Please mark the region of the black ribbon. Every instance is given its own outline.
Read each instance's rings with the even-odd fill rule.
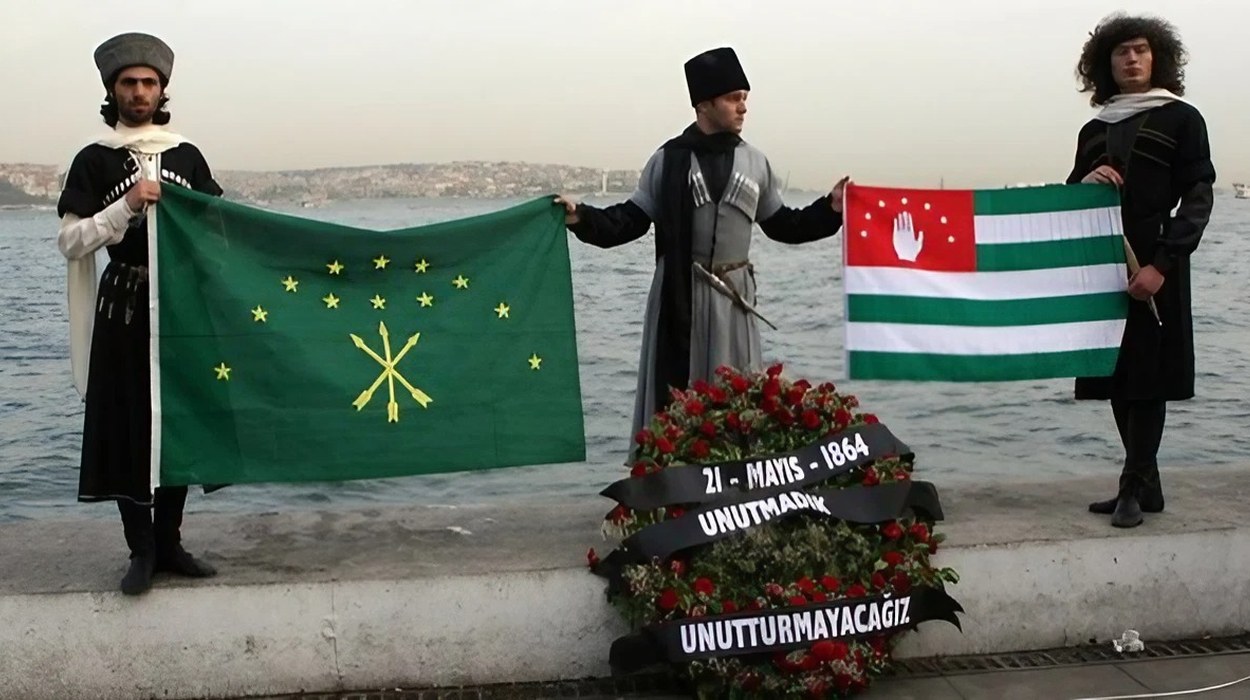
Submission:
[[[677,552],[737,535],[757,526],[804,514],[811,516],[835,518],[858,524],[873,524],[895,520],[911,511],[934,521],[942,521],[943,515],[936,488],[929,482],[903,481],[868,487],[856,487],[823,490],[810,493],[791,491],[767,495],[749,493],[688,512],[681,517],[652,524],[633,534],[593,568],[594,573],[609,580],[608,595],[613,596],[625,590],[621,577],[624,566],[646,562],[655,557],[662,560]]]
[[[832,518],[860,524],[874,524],[897,519],[910,509],[937,521],[943,518],[935,487],[927,482],[904,481],[869,487],[854,487],[805,492],[794,490],[769,495],[748,493],[690,511],[681,517],[647,526],[624,540],[621,547],[645,562],[653,557],[666,558],[675,552],[723,539],[758,526],[802,514]]]
[[[821,640],[848,640],[914,628],[924,621],[947,621],[962,630],[957,614],[964,609],[941,588],[919,586],[904,594],[886,594],[769,610],[690,618],[648,626],[636,633],[619,638],[612,644],[609,659],[614,674],[627,674],[661,662],[684,662],[697,659],[742,655],[809,647]]]
[[[823,482],[886,456],[913,457],[910,448],[895,437],[883,423],[856,426],[823,438],[795,451],[720,464],[688,465],[664,469],[646,476],[626,478],[611,484],[600,493],[627,507],[638,510],[653,510],[667,505],[706,503],[744,492],[775,489],[781,485],[796,489]]]

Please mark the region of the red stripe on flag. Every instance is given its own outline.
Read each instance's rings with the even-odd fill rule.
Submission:
[[[938,190],[868,187],[851,184],[847,189],[845,199],[846,265],[851,266],[902,267],[934,271],[971,272],[976,270],[973,192],[968,190]]]

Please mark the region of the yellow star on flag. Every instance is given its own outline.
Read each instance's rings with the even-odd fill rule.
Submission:
[[[502,302],[494,310],[497,314],[500,319],[508,318],[509,316],[510,307]]]
[[[460,289],[467,289],[469,285],[469,279],[461,275],[453,280],[453,284]]]
[[[339,275],[344,268],[344,267],[338,260],[334,260],[333,262],[326,265],[331,275]]]
[[[434,302],[434,297],[424,292],[417,299],[420,303],[421,307],[432,307]]]
[[[326,304],[327,308],[333,309],[338,308],[340,299],[331,293],[321,300]]]
[[[376,258],[372,260],[375,265],[375,269],[385,269],[390,260],[383,255]]]
[[[296,292],[299,281],[292,277],[288,275],[282,282],[287,292]]]
[[[415,263],[414,267],[416,272],[420,274],[426,273],[429,267],[429,263],[425,259],[421,259]]]
[[[229,375],[231,371],[231,368],[227,366],[223,361],[220,365],[214,368],[216,375],[216,379],[220,381],[229,381]]]
[[[535,352],[528,360],[531,370],[539,370],[542,360]]]
[[[262,323],[266,322],[267,320],[268,311],[258,305],[257,308],[250,310],[254,317],[254,321]]]
[[[385,308],[386,300],[379,295],[374,294],[376,295],[370,300],[372,304],[374,309],[380,310]]]

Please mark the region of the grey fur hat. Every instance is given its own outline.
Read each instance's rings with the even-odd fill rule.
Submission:
[[[172,73],[174,56],[172,49],[157,37],[141,33],[125,33],[112,37],[95,49],[94,58],[102,80],[106,88],[111,88],[116,75],[125,68],[139,65],[151,67],[161,76],[163,86],[168,84]]]

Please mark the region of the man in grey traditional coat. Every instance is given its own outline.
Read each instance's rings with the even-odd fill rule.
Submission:
[[[784,206],[777,177],[764,154],[741,139],[750,85],[733,49],[722,47],[699,54],[685,63],[685,74],[696,121],[656,151],[645,165],[636,191],[626,202],[600,209],[562,196],[555,200],[566,208],[566,225],[580,240],[606,249],[642,238],[654,222],[656,235],[656,269],[647,302],[633,426],[634,432],[648,424],[650,417],[667,403],[670,387],[683,389],[697,379],[709,379],[722,364],[745,372],[762,368],[762,358],[753,268],[748,256],[753,229],[757,222],[769,238],[793,245],[834,236],[841,226],[842,197],[847,178],[840,180],[829,193],[801,210]]]

